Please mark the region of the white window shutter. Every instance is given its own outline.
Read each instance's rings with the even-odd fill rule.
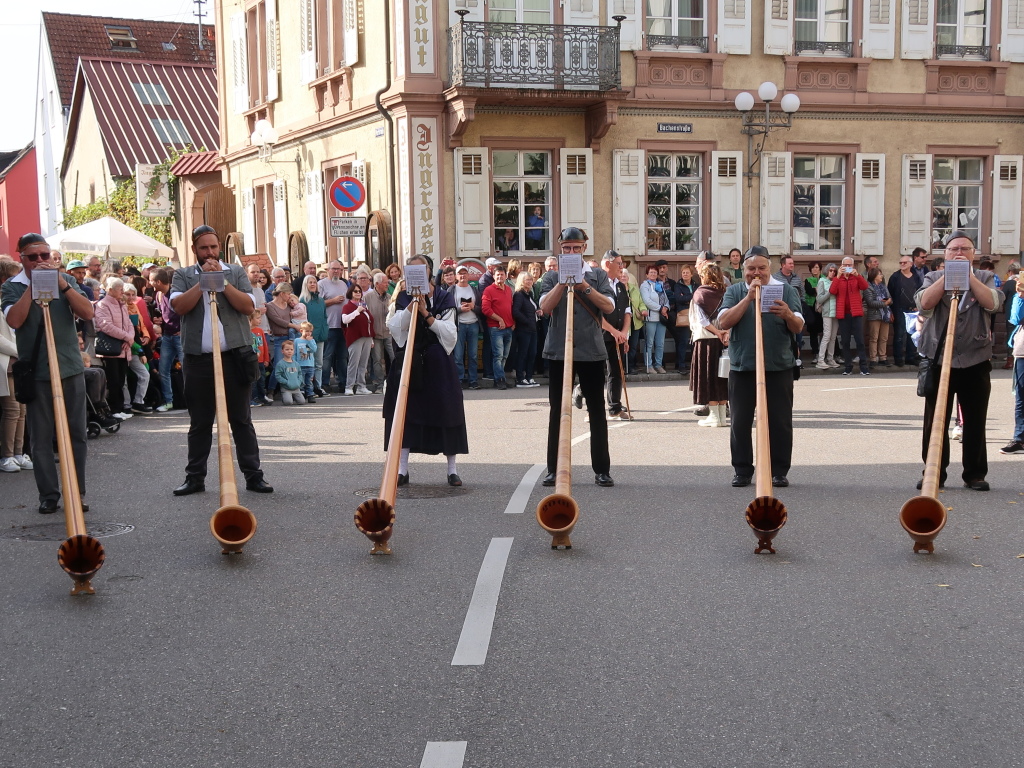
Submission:
[[[885,59],[893,59],[895,52],[895,0],[864,0],[863,37],[863,54],[864,58]]]
[[[643,9],[643,0],[607,0],[607,18],[606,23],[609,27],[617,24],[613,17],[617,15],[621,15],[626,17],[622,22],[620,29],[620,50],[640,50],[643,46],[642,36],[644,24]]]
[[[357,0],[343,0],[344,64],[349,67],[355,66],[359,61],[359,44]]]
[[[230,23],[231,33],[233,80],[235,113],[243,113],[249,109],[248,63],[245,17],[243,13],[232,14]]]
[[[277,0],[266,0],[265,6],[266,18],[267,74],[267,102],[277,101],[280,95],[280,42],[278,30]]]
[[[764,54],[791,55],[793,51],[793,16],[791,4],[794,0],[766,0],[765,13]]]
[[[361,217],[367,217],[369,208],[368,161],[357,160],[352,162],[351,171],[351,175],[362,183],[367,193],[362,206],[352,213],[352,216]],[[366,238],[352,238],[353,261],[366,261]]]
[[[629,150],[619,149],[613,151],[613,217],[612,248],[623,256],[641,256],[645,252],[646,188],[645,175],[646,159],[644,150]]]
[[[280,265],[288,265],[288,241],[289,237],[286,181],[282,178],[273,182],[274,214],[275,232],[273,233],[276,251],[276,262]]]
[[[456,148],[454,158],[456,181],[456,244],[458,259],[487,257],[491,252],[490,166],[487,148]]]
[[[792,194],[791,185],[792,163],[792,152],[764,152],[761,157],[761,245],[765,246],[772,255],[790,253],[792,238]]]
[[[450,0],[449,5],[449,25],[454,26],[460,21],[461,17],[455,11],[462,10],[466,10],[470,12],[464,17],[467,22],[484,22],[484,0]]]
[[[754,0],[718,0],[718,42],[717,49],[719,53],[736,54],[751,54],[751,4]]]
[[[902,179],[902,206],[900,255],[910,255],[917,246],[929,249],[932,241],[932,179],[933,169],[932,154],[907,154],[903,156]]]
[[[569,25],[599,25],[599,0],[568,0],[568,2],[563,4],[565,12],[565,23]]]
[[[885,154],[857,153],[855,157],[855,201],[854,252],[860,255],[884,256],[884,233]]]
[[[994,155],[991,254],[1019,255],[1021,248],[1022,173],[1024,162],[1024,156],[1020,155]]]
[[[722,256],[734,247],[743,250],[742,220],[743,214],[742,186],[743,174],[743,153],[739,151],[713,151],[711,155],[711,250]]]
[[[1001,61],[1018,62],[1024,62],[1024,0],[1003,0],[1002,9],[1002,30],[1000,50],[1000,57]]]
[[[931,59],[933,54],[935,15],[935,0],[902,0],[901,49],[901,57],[905,59]]]
[[[257,253],[255,196],[252,187],[241,191],[242,224],[243,244],[245,254]]]
[[[589,149],[569,149],[561,148],[559,152],[559,170],[561,229],[572,226],[582,229],[589,237],[584,255],[594,255],[594,215],[593,192],[593,151]]]
[[[299,62],[300,84],[307,84],[316,79],[317,71],[315,33],[315,0],[299,0],[299,23],[300,31]]]
[[[307,240],[310,260],[322,265],[326,258],[326,240],[324,216],[324,192],[322,175],[320,171],[313,171],[305,173],[307,212]]]

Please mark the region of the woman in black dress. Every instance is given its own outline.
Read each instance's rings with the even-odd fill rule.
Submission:
[[[714,322],[723,299],[726,287],[723,271],[712,260],[701,263],[700,272],[701,286],[696,289],[690,309],[690,320],[694,341],[690,386],[695,404],[709,406],[709,416],[697,422],[701,426],[718,427],[727,425],[726,410],[728,399],[728,379],[718,376],[719,359],[728,343],[729,333],[718,329]]]

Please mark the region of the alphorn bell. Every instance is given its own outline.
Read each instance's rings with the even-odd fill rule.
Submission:
[[[210,531],[222,547],[222,554],[240,553],[243,546],[253,538],[257,528],[256,518],[250,510],[240,504],[232,454],[221,351],[218,311],[215,291],[209,291],[209,303],[212,334],[214,381],[216,412],[218,461],[220,486],[220,506],[210,519]]]
[[[63,387],[55,345],[48,299],[41,302],[44,321],[57,444],[64,504],[67,538],[60,546],[58,552],[58,564],[75,581],[70,595],[96,594],[90,580],[102,566],[105,560],[104,548],[98,540],[87,533],[83,512],[82,503],[63,392]]]
[[[951,300],[945,340],[945,353],[942,360],[938,390],[935,402],[928,448],[920,495],[913,497],[904,503],[899,514],[900,523],[914,541],[914,552],[934,553],[934,539],[946,524],[947,516],[945,505],[938,499],[940,467],[946,428],[946,405],[949,393],[949,384],[960,293],[954,292]]]
[[[370,555],[391,555],[392,551],[389,543],[396,517],[394,505],[396,500],[399,463],[403,443],[410,381],[416,332],[419,325],[419,304],[421,299],[418,294],[413,296],[409,334],[405,347],[406,352],[403,362],[381,484],[377,498],[368,499],[359,505],[354,515],[354,522],[357,529],[373,542]]]
[[[566,303],[564,359],[556,468],[555,473],[555,492],[541,499],[536,510],[537,521],[544,530],[552,535],[551,549],[556,549],[561,546],[571,550],[570,534],[579,520],[579,507],[571,495],[571,448],[574,316],[574,288],[569,282]]]
[[[785,505],[772,495],[771,457],[763,341],[763,326],[761,310],[761,289],[758,285],[755,295],[755,303],[756,429],[755,499],[746,507],[745,519],[759,540],[755,554],[765,551],[774,555],[772,540],[786,522],[788,517]]]

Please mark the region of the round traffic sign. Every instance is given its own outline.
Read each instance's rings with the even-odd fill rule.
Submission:
[[[356,177],[344,176],[335,180],[330,186],[328,197],[336,209],[343,212],[353,212],[363,206],[366,200],[366,192],[364,186]]]

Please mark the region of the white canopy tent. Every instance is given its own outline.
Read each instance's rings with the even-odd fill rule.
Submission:
[[[52,248],[65,252],[80,253],[112,258],[134,256],[147,259],[158,258],[172,259],[176,255],[172,248],[133,229],[111,217],[105,217],[48,237],[47,241]]]

